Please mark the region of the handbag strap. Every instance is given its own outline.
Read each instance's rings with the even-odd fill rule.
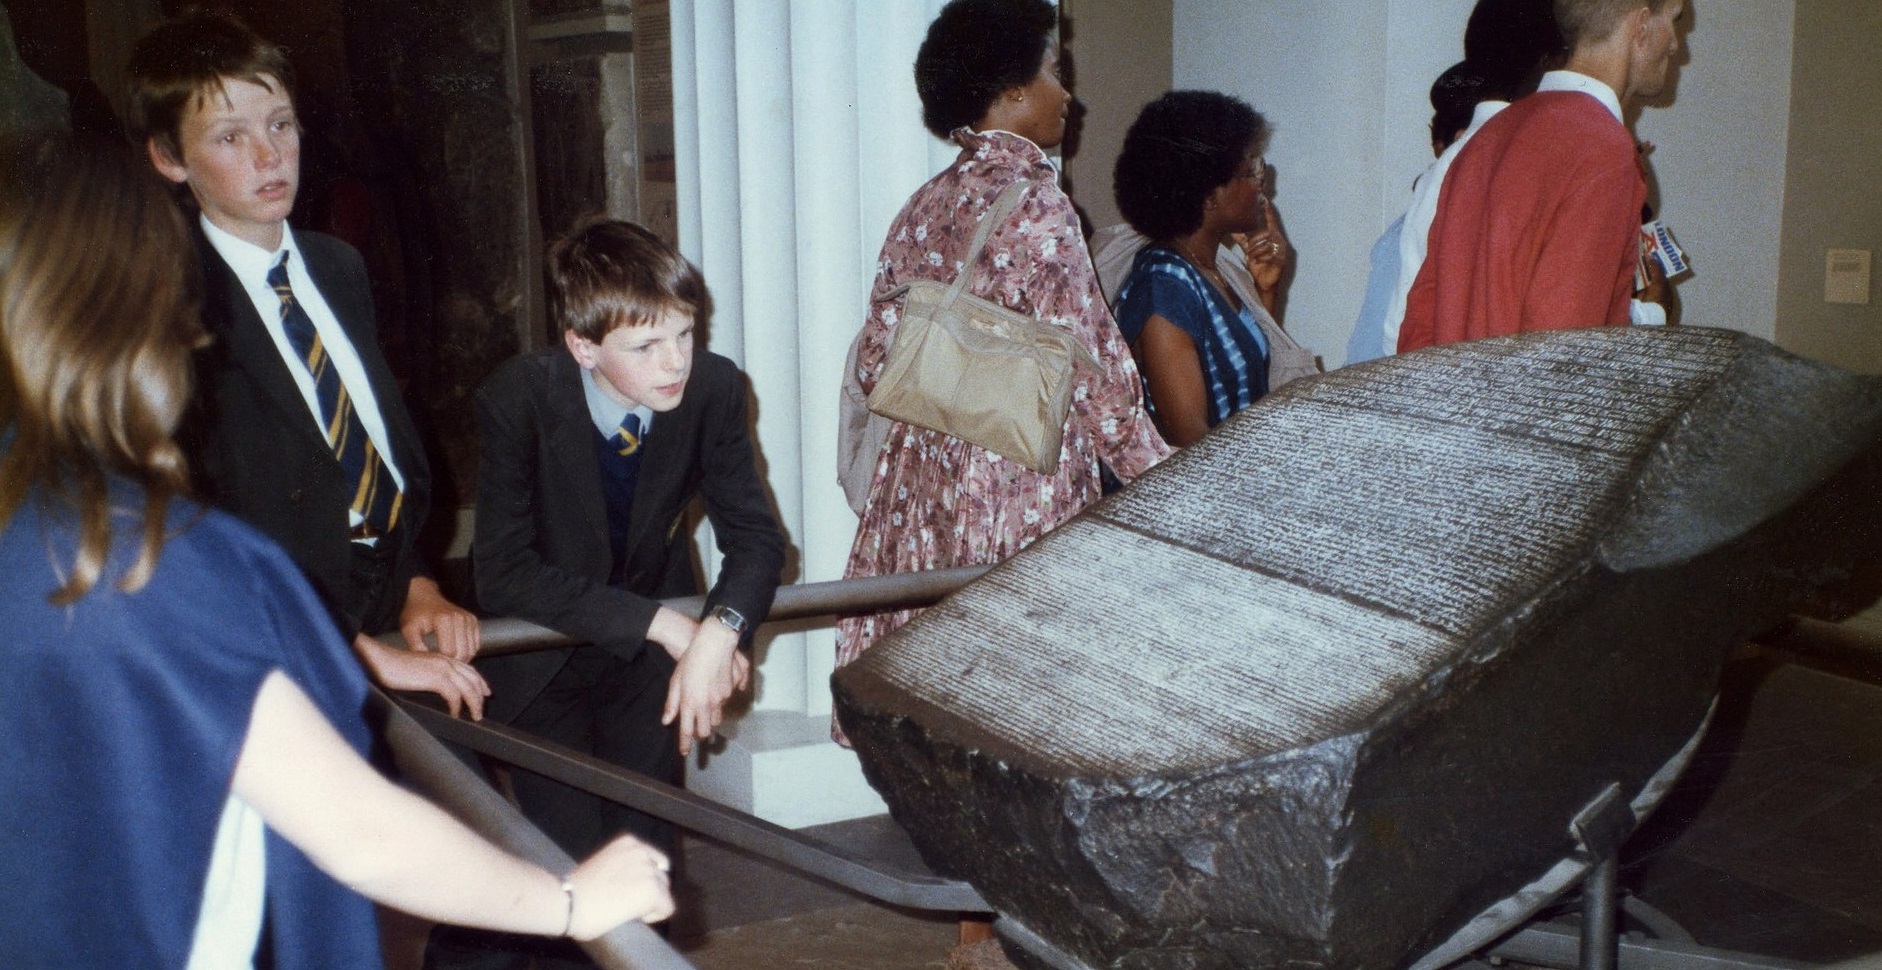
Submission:
[[[1009,184],[995,199],[979,222],[961,270],[938,305],[945,306],[952,304],[972,280],[972,268],[992,231],[1002,223],[1017,203],[1019,196],[1029,184],[1031,180],[1021,179]],[[870,298],[873,303],[899,298],[910,290],[910,283],[903,283],[890,289],[872,293]]]
[[[972,278],[973,268],[994,228],[1003,223],[1018,201],[1020,195],[1032,182],[1026,179],[1020,179],[1011,183],[1000,193],[980,220],[959,274],[940,303],[944,307],[952,304],[965,289]]]

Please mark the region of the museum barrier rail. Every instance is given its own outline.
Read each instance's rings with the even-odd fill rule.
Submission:
[[[988,571],[988,565],[802,584],[779,587],[766,623],[840,614],[885,611],[931,604]],[[576,640],[541,626],[514,618],[495,618],[482,621],[480,656],[491,656],[571,645]],[[706,597],[697,596],[664,600],[663,604],[694,617],[702,613]],[[403,640],[394,635],[385,639],[403,646]]]
[[[573,870],[575,862],[477,774],[407,713],[412,702],[392,699],[375,689],[374,704],[384,715],[384,735],[405,780],[487,839],[509,851],[557,874]],[[650,926],[630,922],[581,947],[602,970],[693,970],[693,965],[677,953]]]
[[[908,908],[946,912],[985,912],[991,909],[971,886],[902,863],[865,839],[830,842],[774,824],[506,727],[460,720],[421,700],[380,696],[387,740],[404,775],[440,804],[497,844],[553,871],[568,872],[574,862],[442,742],[449,742],[670,821],[687,831],[773,861],[873,899]],[[767,622],[930,605],[986,572],[985,566],[781,587]],[[1882,685],[1882,636],[1800,616],[1757,640],[1759,649],[1779,651],[1802,662]],[[1674,931],[1647,940],[1625,935],[1615,945],[1618,965],[1633,970],[1789,970],[1805,964],[1707,948]],[[651,929],[636,922],[583,946],[599,966],[613,970],[677,970],[693,966]],[[1491,952],[1498,958],[1554,967],[1576,966],[1582,934],[1558,924],[1534,924],[1501,941]],[[491,655],[570,645],[572,639],[518,619],[485,620],[482,653]],[[1882,970],[1882,953],[1837,966],[1831,970]],[[697,615],[703,607],[703,596],[665,601],[666,605]]]
[[[458,818],[500,846],[554,872],[569,872],[575,862],[441,742],[440,738],[671,821],[683,829],[811,873],[868,896],[898,905],[941,911],[985,911],[988,907],[969,886],[924,872],[898,871],[862,853],[825,843],[719,805],[677,787],[657,784],[510,729],[456,719],[423,702],[376,693],[374,702],[383,712],[385,737],[405,778]],[[781,587],[766,622],[931,604],[985,572],[985,566]],[[634,922],[582,947],[604,970],[682,970],[693,966],[648,927]],[[568,645],[575,641],[551,630],[511,617],[483,621],[481,655],[488,656]],[[666,605],[695,616],[703,610],[703,596],[664,601]],[[403,639],[394,634],[386,639],[404,647]]]

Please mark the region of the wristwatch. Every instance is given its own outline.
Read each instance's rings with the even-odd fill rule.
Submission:
[[[723,605],[715,605],[707,614],[709,618],[717,619],[735,634],[741,637],[745,634],[749,624],[746,618],[733,608]]]

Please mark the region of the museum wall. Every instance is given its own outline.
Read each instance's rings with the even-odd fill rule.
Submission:
[[[1833,249],[1882,250],[1882,146],[1882,62],[1874,49],[1882,34],[1882,4],[1871,0],[1797,0],[1795,40],[1781,244],[1778,257],[1777,336],[1786,349],[1866,373],[1882,373],[1882,293],[1871,279],[1867,304],[1826,303],[1824,299],[1827,251]]]

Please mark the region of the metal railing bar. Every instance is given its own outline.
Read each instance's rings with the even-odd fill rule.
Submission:
[[[984,574],[991,566],[985,565],[781,586],[765,622],[771,622],[839,614],[879,612],[930,605]],[[579,644],[575,639],[521,619],[508,617],[482,619],[480,656],[485,657]],[[691,616],[699,616],[706,602],[703,595],[662,600],[662,604]],[[406,646],[403,638],[392,632],[380,638],[401,647]]]
[[[1757,644],[1768,649],[1781,651],[1813,667],[1850,678],[1882,685],[1882,637],[1858,628],[1802,616],[1791,616],[1787,622],[1756,639]]]
[[[766,622],[832,615],[880,612],[931,605],[988,572],[992,565],[971,566],[780,586]],[[696,617],[704,610],[705,597],[697,596],[662,601],[667,606]]]
[[[384,715],[383,735],[392,750],[402,776],[415,784],[431,799],[491,842],[558,875],[574,869],[574,861],[489,785],[487,781],[451,753],[437,739],[388,696],[374,688],[372,705]],[[579,945],[603,970],[695,970],[694,965],[671,948],[651,927],[632,921],[595,940]]]
[[[416,723],[445,740],[662,819],[688,830],[878,900],[903,907],[935,911],[988,912],[990,907],[969,884],[928,873],[909,871],[857,856],[846,847],[817,840],[688,792],[505,726],[459,720],[419,702],[400,698],[399,703]]]

